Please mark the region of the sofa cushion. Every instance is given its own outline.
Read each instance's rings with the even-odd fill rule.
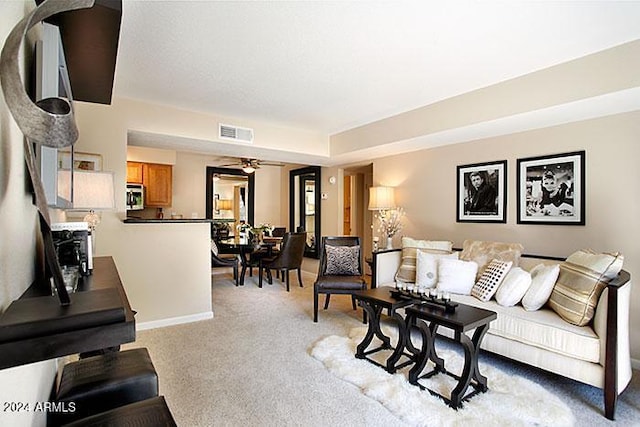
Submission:
[[[325,275],[360,275],[359,266],[360,246],[336,246],[326,245],[325,249],[326,255],[326,262]]]
[[[508,307],[513,306],[519,303],[529,288],[532,281],[531,274],[519,267],[513,267],[508,273],[496,292],[495,297],[496,301],[499,305]]]
[[[470,294],[482,301],[489,301],[498,289],[513,263],[510,261],[502,261],[494,259],[487,266],[478,281],[474,285]]]
[[[615,253],[596,253],[590,250],[582,250],[574,253],[568,257],[566,261],[560,264],[560,273],[549,300],[549,306],[568,322],[580,326],[586,325],[592,318],[600,295],[609,281],[616,277],[622,268],[623,262],[623,254]]]
[[[518,266],[520,257],[524,248],[520,243],[510,243],[468,240],[463,241],[463,249],[459,259],[467,261],[475,261],[478,265],[478,270],[476,280],[478,280],[486,267],[493,259],[504,261],[511,261],[514,266]]]
[[[557,264],[549,265],[539,264],[530,271],[532,279],[531,285],[522,299],[522,304],[526,311],[534,311],[543,307],[549,298],[552,292],[559,274],[559,265]]]
[[[590,326],[576,326],[565,321],[552,310],[547,308],[532,312],[527,312],[522,306],[504,307],[500,305],[494,300],[482,302],[472,296],[452,295],[453,301],[497,312],[497,319],[491,322],[487,334],[491,334],[581,360],[598,363],[600,359],[600,341],[597,335]]]
[[[408,237],[402,237],[402,261],[396,275],[396,280],[407,283],[416,283],[416,278],[417,250],[419,249],[425,252],[429,252],[435,254],[450,254],[452,250],[452,242],[448,241],[436,241],[418,240]]]
[[[455,259],[441,258],[438,263],[438,281],[437,288],[439,291],[457,294],[469,295],[474,284],[477,270],[477,264],[472,261],[464,261]]]
[[[440,258],[458,259],[458,254],[457,252],[449,254],[435,254],[423,251],[422,249],[417,250],[416,269],[416,285],[421,288],[432,288],[436,286],[438,281],[438,262]]]

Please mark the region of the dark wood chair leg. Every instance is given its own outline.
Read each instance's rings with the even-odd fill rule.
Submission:
[[[259,288],[262,288],[263,274],[263,268],[262,264],[260,264],[259,269]],[[250,275],[251,277],[251,272]]]
[[[317,323],[318,321],[318,292],[316,287],[314,285],[314,315],[313,319],[314,323]]]
[[[332,294],[327,293],[326,296],[324,307],[325,310],[328,309],[329,304],[330,300],[330,295]]]
[[[235,283],[235,287],[239,285],[238,268],[238,264],[237,259],[233,266],[233,275]]]
[[[286,276],[285,278],[286,284],[286,288],[287,292],[290,292],[290,284],[289,271],[287,270],[283,270],[282,273]]]
[[[303,287],[302,279],[301,274],[301,268],[298,268],[297,271],[298,278],[299,282],[299,286],[302,287]]]
[[[356,310],[356,305],[355,296],[353,295],[351,295],[352,304],[353,310]]]

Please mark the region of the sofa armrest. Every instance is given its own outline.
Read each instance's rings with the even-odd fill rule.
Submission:
[[[376,288],[377,286],[381,286],[395,282],[395,275],[401,263],[402,249],[389,249],[387,250],[382,250],[373,252],[372,257],[372,279],[371,288]]]
[[[605,417],[610,419],[614,418],[617,397],[627,386],[631,378],[632,373],[631,368],[629,334],[629,316],[631,283],[630,274],[623,269],[616,278],[609,283],[600,297],[593,323],[594,329],[601,341],[601,351],[600,362],[604,367]]]

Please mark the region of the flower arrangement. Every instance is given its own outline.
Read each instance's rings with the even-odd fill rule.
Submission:
[[[252,233],[253,231],[253,227],[249,224],[244,221],[240,221],[240,222],[236,227],[237,231],[240,233]]]
[[[251,231],[254,234],[258,234],[262,232],[265,236],[266,235],[270,236],[275,227],[271,225],[268,223],[262,223],[257,226],[258,227],[253,227]]]
[[[393,237],[397,233],[402,230],[402,224],[401,220],[404,215],[404,211],[401,207],[382,212],[376,216],[380,223],[378,228],[378,232],[389,238]]]

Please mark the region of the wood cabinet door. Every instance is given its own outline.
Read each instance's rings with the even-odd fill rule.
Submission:
[[[172,205],[172,166],[161,164],[145,164],[143,172],[145,191],[145,206],[154,207],[167,207]]]
[[[137,162],[131,162],[127,161],[127,183],[132,183],[143,184],[143,163]]]

